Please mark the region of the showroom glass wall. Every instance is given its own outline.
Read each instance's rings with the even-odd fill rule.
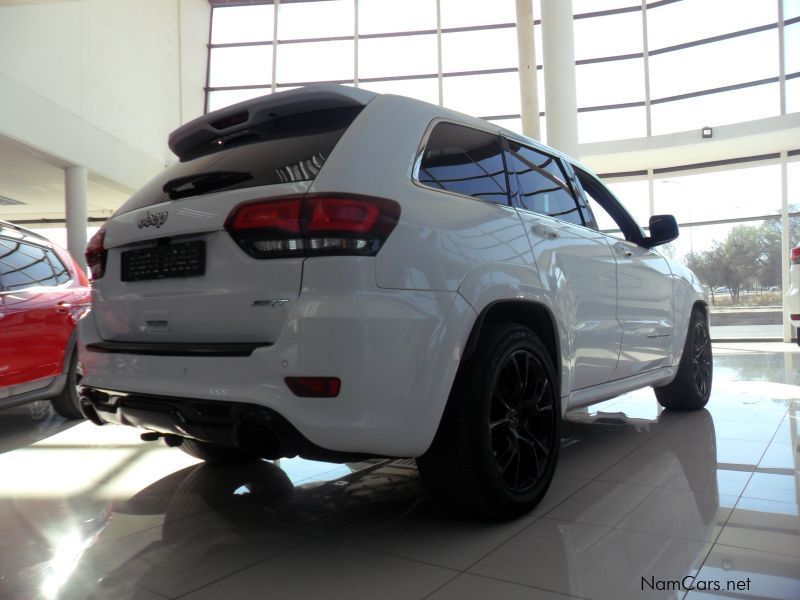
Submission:
[[[323,80],[382,92],[403,94],[482,117],[518,132],[521,126],[514,0],[284,0],[273,2],[214,3],[209,50],[207,110],[213,110],[241,100]],[[745,122],[800,111],[800,0],[573,0],[579,137],[580,144],[642,138],[687,131],[698,131],[703,127]],[[704,164],[655,166],[643,172],[606,174],[606,182],[641,223],[646,224],[650,214],[674,213],[683,227],[681,238],[664,250],[700,273],[716,274],[733,259],[743,263],[735,274],[726,271],[725,281],[715,281],[716,275],[700,276],[709,287],[715,307],[774,306],[772,321],[778,320],[782,291],[780,243],[783,171],[789,195],[791,245],[797,244],[800,197],[797,153],[791,148],[784,154],[739,157]],[[731,331],[736,337],[781,337],[781,324],[771,321],[771,326]],[[538,2],[534,0],[536,53],[540,63],[542,54]],[[539,110],[545,112],[543,77],[539,67]],[[747,325],[746,310],[738,321]],[[543,140],[547,135],[541,118]]]

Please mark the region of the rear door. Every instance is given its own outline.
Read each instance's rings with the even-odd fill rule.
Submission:
[[[616,262],[612,251],[603,235],[584,227],[583,212],[575,197],[572,183],[568,178],[558,158],[508,139],[506,155],[513,203],[525,225],[536,263],[547,289],[553,290],[565,323],[570,324],[574,359],[571,391],[610,381],[617,364],[622,329],[616,317],[617,299]]]
[[[48,248],[17,239],[2,237],[0,241],[0,283],[2,287],[3,306],[0,327],[3,342],[0,346],[0,387],[7,387],[49,378],[61,373],[65,349],[74,324],[68,307],[74,294],[69,287],[70,276],[53,252]]]
[[[204,146],[189,153],[188,159],[172,166],[131,197],[107,223],[103,247],[107,251],[105,273],[93,283],[93,310],[101,336],[107,341],[169,343],[273,343],[286,323],[287,311],[300,292],[304,258],[301,252],[290,252],[291,239],[274,242],[287,244],[286,252],[275,258],[255,258],[246,252],[225,228],[235,208],[250,202],[286,198],[296,198],[305,194],[337,143],[362,108],[358,106],[348,106],[274,118],[246,129],[205,141]],[[274,216],[279,219],[282,205],[277,202]]]

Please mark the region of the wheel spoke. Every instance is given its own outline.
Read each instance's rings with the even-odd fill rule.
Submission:
[[[535,438],[529,438],[521,434],[518,435],[519,442],[525,444],[530,449],[530,453],[535,469],[535,480],[538,480],[541,476],[543,470],[548,458],[549,453],[547,451]]]
[[[519,405],[523,401],[527,384],[527,372],[523,374],[523,372],[520,368],[517,358],[520,354],[518,353],[511,356],[511,363],[513,364],[516,375],[516,382],[519,389],[519,395],[516,404]]]
[[[506,475],[505,474],[516,456],[519,454],[519,448],[516,442],[512,437],[508,437],[509,445],[506,456],[508,457],[504,461],[498,462],[498,466],[500,470],[501,474]]]
[[[527,436],[522,433],[518,433],[518,439],[528,445],[535,450],[537,450],[543,454],[545,459],[549,457],[550,451],[534,434],[527,430]]]
[[[510,406],[503,396],[496,391],[495,391],[492,397],[492,402],[496,401],[500,403],[503,408],[507,411],[511,410]]]
[[[519,407],[527,412],[535,411],[536,412],[552,409],[552,401],[542,407],[540,404],[545,397],[549,386],[549,379],[545,378],[541,378],[536,381],[532,397],[525,401]]]
[[[516,452],[515,454],[517,458],[516,462],[516,466],[514,476],[514,485],[518,490],[520,487],[521,470],[522,460],[522,455],[518,443],[515,437],[515,444]]]
[[[490,431],[494,431],[497,428],[503,425],[508,425],[510,419],[506,418],[502,418],[495,421],[490,422],[489,427]]]

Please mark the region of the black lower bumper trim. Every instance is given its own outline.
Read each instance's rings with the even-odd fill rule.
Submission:
[[[97,342],[86,346],[87,350],[91,352],[132,354],[137,355],[170,356],[223,357],[243,357],[250,356],[254,350],[263,347],[270,347],[272,343],[164,343],[142,342]]]
[[[359,453],[344,453],[319,447],[306,438],[286,419],[274,410],[258,405],[239,402],[183,398],[141,394],[82,386],[80,390],[81,403],[90,405],[93,412],[91,421],[131,426],[225,446],[241,447],[269,459],[298,456],[314,460],[341,462],[365,459],[373,456]]]

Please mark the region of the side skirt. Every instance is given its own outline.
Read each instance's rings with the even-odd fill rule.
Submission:
[[[677,367],[663,367],[653,370],[638,374],[633,376],[578,390],[572,391],[566,404],[567,409],[574,409],[613,398],[620,395],[643,387],[664,385],[673,380],[677,373]]]

